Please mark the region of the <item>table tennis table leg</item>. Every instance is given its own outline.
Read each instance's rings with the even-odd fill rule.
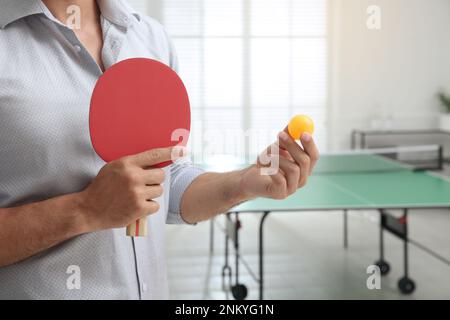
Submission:
[[[382,217],[383,213],[382,210],[380,213],[380,222],[379,239],[379,244],[380,260],[383,261],[384,261],[384,231],[382,219],[384,218]]]
[[[403,217],[402,218],[404,222],[404,232],[405,232],[403,240],[404,252],[404,277],[408,277],[409,266],[408,263],[408,225],[407,221],[408,217],[408,210],[406,209],[404,209]]]
[[[401,219],[403,226],[404,233],[402,238],[403,242],[404,264],[404,275],[398,282],[398,286],[401,292],[405,294],[410,294],[415,291],[416,286],[414,281],[409,278],[409,270],[408,247],[408,209],[404,209],[402,218]]]
[[[347,249],[348,247],[348,210],[344,210],[343,213],[343,234],[344,240],[343,238],[344,248]]]
[[[234,228],[234,237],[235,259],[235,284],[231,287],[231,291],[233,296],[236,300],[243,300],[247,297],[248,293],[247,286],[239,282],[239,275],[240,253],[239,231],[241,228],[241,223],[239,217],[239,213],[237,212],[235,213]]]
[[[384,210],[379,209],[379,213],[380,217],[379,232],[379,250],[380,256],[379,260],[375,263],[380,269],[380,271],[381,275],[385,275],[389,273],[390,269],[390,267],[389,263],[385,261],[384,246]]]
[[[209,251],[211,257],[214,253],[214,228],[215,218],[211,218],[213,219],[210,219],[210,246]]]
[[[401,217],[397,218],[385,210],[379,210],[380,214],[380,260],[376,262],[380,269],[381,275],[385,275],[389,272],[390,268],[389,264],[384,259],[384,246],[383,231],[385,230],[398,237],[403,242],[404,275],[398,282],[398,286],[401,292],[405,294],[411,294],[415,289],[415,284],[413,280],[409,278],[409,270],[408,247],[408,209],[405,208]]]
[[[259,232],[259,300],[263,300],[264,294],[264,274],[263,263],[264,265],[263,256],[264,252],[263,243],[263,231],[264,223],[266,219],[270,212],[266,211],[265,213],[264,211],[260,221]]]
[[[229,264],[229,236],[227,232],[225,232],[225,237],[224,264],[222,270],[222,286],[223,290],[227,293],[227,297],[228,297],[228,293],[230,289],[231,285],[232,270]],[[225,219],[229,219],[231,213],[227,213],[225,217]],[[225,283],[227,278],[228,280],[228,288]]]

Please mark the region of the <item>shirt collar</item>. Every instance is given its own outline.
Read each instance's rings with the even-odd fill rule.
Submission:
[[[0,28],[4,28],[9,24],[15,21],[28,16],[36,14],[42,14],[43,10],[40,0],[0,0]]]
[[[141,20],[139,14],[133,9],[124,1],[120,0],[97,0],[98,5],[100,9],[102,16],[111,22],[118,25],[126,28],[130,26],[133,22],[134,16],[137,20]]]
[[[20,19],[37,14],[43,14],[47,15],[47,11],[45,6],[41,0],[0,0],[0,29],[4,28],[9,24]],[[126,28],[130,26],[133,22],[133,17],[140,21],[140,17],[128,4],[121,0],[97,0],[102,16],[113,23]]]

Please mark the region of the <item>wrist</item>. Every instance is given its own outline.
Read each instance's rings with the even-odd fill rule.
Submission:
[[[71,195],[71,199],[70,200],[74,207],[71,211],[74,213],[72,221],[76,233],[81,234],[96,231],[97,229],[92,222],[92,213],[87,204],[85,199],[84,192],[80,192]]]
[[[248,172],[249,171],[254,167],[252,166],[243,169],[236,172],[236,183],[234,189],[235,193],[234,195],[235,203],[239,203],[251,200],[256,198],[257,196],[256,194],[252,193],[252,192],[248,187],[245,180]]]

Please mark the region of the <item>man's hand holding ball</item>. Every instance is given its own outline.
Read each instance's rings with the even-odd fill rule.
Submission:
[[[258,197],[263,197],[275,199],[284,199],[306,185],[307,180],[319,158],[319,152],[312,137],[314,130],[314,122],[307,116],[299,115],[292,118],[288,126],[278,135],[278,141],[271,145],[266,150],[258,159],[257,163],[248,168],[243,172],[239,190],[240,193],[245,195],[245,198],[250,199]],[[267,170],[268,174],[263,174],[264,170],[269,168],[275,170]],[[274,169],[274,163],[277,164]],[[301,144],[297,143],[298,139]]]

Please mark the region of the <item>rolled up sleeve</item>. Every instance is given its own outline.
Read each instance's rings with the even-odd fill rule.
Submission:
[[[200,175],[204,173],[202,169],[194,166],[191,161],[187,156],[183,158],[179,159],[171,165],[170,170],[171,177],[170,182],[170,188],[169,207],[167,219],[167,224],[187,224],[187,222],[182,218],[181,213],[181,203],[182,197],[184,193],[191,183]]]

